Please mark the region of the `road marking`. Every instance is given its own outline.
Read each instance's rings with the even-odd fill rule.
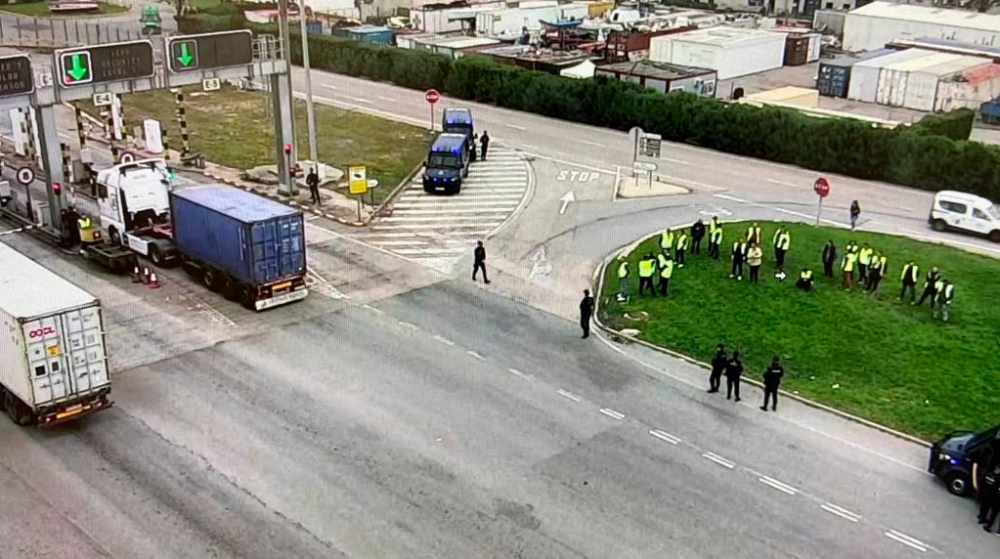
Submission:
[[[390,102],[394,102],[394,99],[389,97],[383,96],[377,96],[377,98],[381,100]]]
[[[487,214],[483,215],[463,216],[447,216],[435,215],[428,217],[421,217],[417,215],[389,216],[383,219],[383,221],[390,222],[440,222],[451,223],[457,221],[477,221],[486,227],[495,220],[497,225],[503,221],[503,215]]]
[[[332,90],[336,90],[339,89],[335,86],[326,84],[321,84],[321,87]]]
[[[456,343],[452,341],[439,335],[435,335],[434,338],[436,340],[443,344],[450,346],[454,346]]]
[[[394,208],[412,208],[417,209],[436,208],[459,207],[466,207],[470,206],[477,207],[502,206],[494,211],[503,211],[516,207],[518,198],[514,199],[490,201],[480,199],[474,200],[457,200],[453,201],[433,200],[429,199],[416,201],[405,200],[395,204]]]
[[[734,469],[736,464],[718,455],[711,452],[706,452],[702,454],[702,457],[708,460],[718,464],[729,469]]]
[[[798,184],[785,181],[768,178],[766,180],[771,183],[778,184],[791,187],[799,187],[803,185],[799,184]]]
[[[663,431],[654,429],[649,431],[649,434],[659,439],[674,445],[677,445],[681,440],[681,439]]]
[[[494,214],[512,211],[516,206],[496,208],[462,208],[440,209],[414,209],[394,210],[393,214],[401,216],[412,215],[431,215],[454,214]]]
[[[353,101],[365,104],[372,104],[372,101],[371,101],[367,99],[355,97],[347,95],[341,95],[344,97]]]
[[[816,215],[811,215],[774,206],[751,201],[723,194],[714,194],[715,197],[749,205],[759,207],[770,209],[770,210],[811,220],[815,220]],[[828,224],[844,228],[849,227],[849,224],[823,218],[821,221]]]
[[[890,530],[884,533],[885,536],[896,541],[921,552],[926,552],[928,549],[927,545],[903,533],[894,530]]]
[[[691,163],[687,161],[669,158],[661,157],[662,160],[665,161],[672,163],[683,165],[691,165]]]
[[[415,331],[419,330],[418,326],[414,324],[402,321],[398,321],[399,325]]]
[[[465,224],[458,224],[460,223],[449,224],[448,229],[463,228],[469,228],[489,226],[490,222],[484,222]],[[438,230],[442,229],[442,225],[412,225],[408,224],[401,227],[414,230],[421,229],[433,229]],[[382,226],[373,226],[373,230],[398,230],[400,226],[384,225]]]
[[[480,360],[484,360],[486,358],[485,357],[472,350],[467,350],[467,354],[475,358]]]
[[[527,375],[515,369],[511,368],[507,370],[516,376],[529,380],[533,377],[529,376],[531,375]]]
[[[618,412],[609,408],[602,408],[598,411],[605,415],[613,418],[617,420],[621,420],[625,418],[625,415]]]
[[[384,311],[383,311],[372,306],[368,304],[364,304],[363,307],[364,308],[377,314],[384,314]]]
[[[599,143],[587,140],[577,140],[581,143],[601,148],[602,148],[606,147],[604,145]]]
[[[575,402],[581,402],[582,398],[562,389],[557,389],[557,393]]]
[[[768,476],[761,476],[758,481],[780,491],[789,495],[795,496],[797,494],[798,490],[793,487]]]
[[[407,248],[399,249],[393,249],[393,251],[403,255],[411,256],[418,255],[444,255],[453,254],[460,255],[466,252],[469,248],[459,248],[430,247],[421,249],[415,248],[411,249]]]
[[[854,523],[857,523],[862,517],[859,515],[831,503],[826,503],[820,506],[825,511],[845,519]]]
[[[525,131],[527,129],[524,127],[507,123],[505,123],[504,126],[513,129],[521,131]]]

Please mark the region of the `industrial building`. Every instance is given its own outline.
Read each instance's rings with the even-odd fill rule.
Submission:
[[[415,50],[423,50],[448,56],[457,59],[468,54],[488,49],[500,45],[500,41],[483,37],[428,35],[397,35],[396,44],[401,48]]]
[[[877,49],[893,41],[929,37],[1000,47],[1000,16],[967,10],[923,6],[877,1],[847,13],[845,20],[843,46],[846,51],[855,52]]]
[[[632,82],[663,93],[682,91],[708,97],[714,97],[718,80],[716,71],[705,68],[695,68],[648,61],[644,60],[633,62],[623,62],[596,67],[596,76],[604,75],[618,80]]]
[[[651,38],[649,59],[655,62],[712,69],[717,71],[718,79],[724,80],[779,68],[783,66],[787,33],[732,27],[716,27]]]

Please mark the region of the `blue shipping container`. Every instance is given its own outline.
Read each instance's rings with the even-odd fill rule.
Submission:
[[[174,191],[170,194],[175,246],[181,254],[211,266],[248,285],[258,286],[304,276],[306,264],[303,215],[299,211],[257,195],[224,185],[208,185]]]

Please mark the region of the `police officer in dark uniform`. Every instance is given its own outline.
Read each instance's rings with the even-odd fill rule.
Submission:
[[[740,403],[740,386],[741,378],[744,368],[740,358],[740,352],[734,351],[732,358],[728,360],[725,370],[725,374],[727,381],[727,400],[731,399],[735,389],[735,401]]]
[[[763,376],[764,396],[763,404],[760,409],[767,412],[768,402],[771,401],[771,411],[776,411],[776,407],[778,398],[778,390],[785,371],[779,362],[779,357],[774,356],[771,364],[765,372]]]
[[[477,245],[474,251],[474,265],[472,277],[473,281],[476,281],[477,277],[478,271],[482,270],[483,279],[485,284],[489,284],[490,282],[487,275],[485,263],[486,259],[486,252],[482,241],[477,241]]]
[[[834,243],[831,239],[824,247],[822,253],[822,260],[824,268],[824,275],[829,278],[834,278],[834,265],[837,259],[837,250]]]
[[[314,166],[310,171],[306,178],[306,183],[310,192],[313,205],[314,204],[320,204],[321,202],[319,191],[319,177],[316,169]]]
[[[590,294],[590,290],[584,290],[584,296],[579,305],[580,311],[580,324],[583,331],[582,339],[589,338],[591,318],[593,314],[595,304],[594,299]]]
[[[699,218],[691,227],[691,235],[692,243],[691,250],[692,254],[700,254],[700,249],[702,240],[705,236],[706,232],[706,228],[703,220]]]
[[[710,386],[708,393],[718,393],[721,383],[721,378],[728,362],[728,357],[724,348],[723,344],[719,344],[711,362],[711,371],[709,380]]]
[[[490,138],[487,131],[484,130],[483,134],[480,138],[481,150],[481,157],[482,161],[486,161],[490,142]]]
[[[917,305],[922,306],[925,300],[929,297],[930,299],[930,307],[933,309],[935,305],[937,294],[937,283],[940,279],[940,273],[937,267],[935,265],[931,270],[927,272],[924,285],[924,289]]]
[[[995,454],[983,463],[983,472],[979,481],[978,494],[980,504],[978,522],[983,525],[985,531],[990,532],[1000,512],[1000,465]]]

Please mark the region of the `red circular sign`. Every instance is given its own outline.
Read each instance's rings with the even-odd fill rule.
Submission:
[[[441,96],[439,92],[433,89],[432,89],[425,92],[425,99],[428,103],[433,104],[437,104],[440,100]]]
[[[816,194],[823,198],[827,197],[830,192],[830,185],[826,179],[821,177],[816,180],[814,184],[814,190]]]

